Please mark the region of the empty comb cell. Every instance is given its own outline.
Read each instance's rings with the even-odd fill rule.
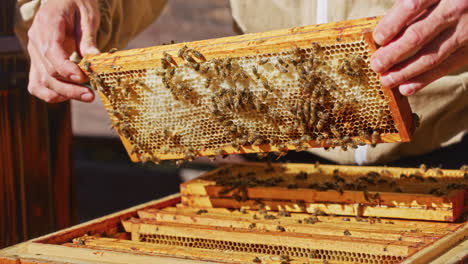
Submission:
[[[170,159],[191,160],[198,156],[223,155],[237,153],[274,152],[280,156],[289,150],[301,150],[317,147],[328,147],[355,148],[359,145],[409,141],[413,132],[412,115],[407,99],[396,91],[382,87],[379,81],[379,76],[369,68],[370,58],[376,48],[371,36],[377,21],[376,17],[357,20],[303,27],[215,39],[100,54],[86,57],[80,65],[87,74],[98,91],[112,121],[133,161],[155,161]]]

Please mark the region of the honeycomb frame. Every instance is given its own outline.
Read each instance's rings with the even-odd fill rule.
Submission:
[[[468,194],[468,172],[464,170],[449,170],[434,168],[363,167],[313,164],[277,164],[247,162],[236,164],[227,164],[181,184],[182,204],[188,207],[207,208],[257,209],[260,207],[268,211],[303,212],[365,217],[380,217],[421,220],[456,222],[467,210],[465,200]]]
[[[243,153],[274,152],[282,156],[287,150],[302,150],[313,147],[332,147],[341,146],[345,149],[364,144],[410,141],[415,128],[410,107],[406,98],[393,89],[382,88],[377,75],[369,67],[370,58],[376,47],[372,37],[372,30],[378,21],[376,17],[244,35],[107,53],[86,57],[80,64],[95,86],[122,141],[132,161],[157,161],[171,159],[192,159],[198,156],[207,156]],[[306,84],[301,83],[301,70],[291,64],[300,59],[309,63],[303,67],[308,80]],[[194,63],[178,56],[185,45],[191,50]],[[238,69],[212,76],[219,62],[226,67]],[[173,69],[171,76],[172,83],[166,87],[167,75]],[[306,85],[312,86],[310,93],[304,91]],[[208,75],[201,74],[202,69],[209,69]],[[202,53],[201,57],[195,56],[194,50]],[[247,104],[238,98],[249,98]],[[269,62],[259,65],[267,57]],[[319,96],[313,97],[315,90]]]

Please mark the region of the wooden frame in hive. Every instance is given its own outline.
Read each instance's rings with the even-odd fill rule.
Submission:
[[[410,141],[414,128],[411,110],[406,98],[393,89],[381,87],[377,74],[371,71],[369,65],[370,57],[376,48],[372,38],[372,31],[378,21],[377,17],[357,20],[294,28],[222,38],[108,53],[86,57],[80,65],[90,76],[130,156],[133,161],[157,161],[167,159],[192,159],[196,156],[207,156],[221,154],[267,152],[279,152],[310,147],[342,146],[346,148],[362,144]],[[191,51],[191,60],[183,56],[184,45]],[[269,64],[261,65],[267,57]],[[202,53],[201,57],[195,56],[196,52]],[[376,137],[371,137],[374,130]]]
[[[211,208],[243,208],[257,209],[262,208],[275,211],[304,212],[319,214],[412,219],[454,222],[468,209],[465,203],[468,180],[464,178],[466,172],[459,170],[450,170],[430,169],[426,171],[414,168],[366,167],[328,165],[243,163],[238,165],[227,165],[181,185],[182,203],[188,207]]]

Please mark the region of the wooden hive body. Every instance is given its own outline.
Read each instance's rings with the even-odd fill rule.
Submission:
[[[315,147],[340,146],[350,148],[362,144],[409,141],[413,132],[412,115],[407,99],[394,90],[381,87],[378,75],[369,69],[370,57],[376,48],[371,36],[377,21],[376,17],[357,20],[303,27],[230,37],[101,54],[85,58],[80,65],[91,77],[92,83],[96,87],[121,138],[133,161],[156,161],[167,159],[192,159],[197,156],[238,153],[273,152],[283,153],[288,150]]]
[[[9,248],[0,251],[0,264],[29,264],[132,263],[136,264],[151,263],[262,263],[267,264],[330,263],[454,263],[466,257],[466,239],[468,228],[466,222],[452,223],[371,217],[326,215],[302,212],[270,211],[254,209],[239,210],[224,208],[213,208],[203,209],[182,205],[180,195],[176,194],[162,199],[144,204]],[[335,167],[349,174],[362,169],[351,167]],[[446,177],[456,178],[457,174],[453,171],[444,171]],[[324,166],[324,172],[333,168]],[[183,188],[190,187],[193,182],[181,187]],[[391,172],[399,168],[390,168]],[[255,167],[255,163],[248,166]]]

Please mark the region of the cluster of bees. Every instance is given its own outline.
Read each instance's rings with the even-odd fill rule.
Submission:
[[[338,120],[362,106],[356,97],[350,96],[327,72],[330,67],[351,85],[368,81],[364,69],[366,65],[364,58],[359,55],[350,56],[340,60],[337,65],[327,65],[324,59],[324,48],[313,42],[310,51],[297,47],[281,54],[251,59],[251,63],[246,64],[235,58],[215,58],[209,60],[198,50],[184,46],[177,53],[178,60],[164,51],[160,60],[161,68],[155,74],[161,77],[161,86],[169,90],[175,100],[187,104],[199,107],[208,102],[209,113],[213,120],[224,128],[224,137],[230,139],[230,144],[219,147],[210,158],[216,155],[228,155],[224,147],[232,147],[239,153],[245,147],[267,145],[276,147],[274,154],[280,157],[285,155],[290,148],[302,151],[316,144],[326,149],[338,147],[345,150],[367,144],[374,146],[381,141],[381,120],[390,114],[384,105],[376,126],[365,125],[357,132],[350,132],[349,127]],[[138,115],[135,110],[129,111],[126,104],[117,103],[121,98],[136,103],[138,95],[134,94],[137,89],[153,92],[143,81],[116,78],[114,87],[107,87],[97,74],[92,72],[90,62],[84,62],[85,69],[90,73],[92,85],[101,91],[106,91],[113,106],[113,125],[121,134],[132,142],[132,154],[137,154],[141,162],[159,162],[158,154],[172,153],[184,153],[184,158],[174,162],[178,165],[199,155],[204,147],[184,144],[163,134],[167,129],[161,129],[159,137],[166,142],[154,149],[139,143],[138,131],[125,125]],[[298,84],[298,93],[289,100],[281,103],[280,84],[272,80],[272,75],[281,77],[283,73],[286,79],[293,78]],[[192,80],[181,76],[190,68],[196,75],[195,79],[204,81],[203,88],[211,91],[208,99],[193,87]],[[251,127],[251,121],[267,125],[282,133],[275,135],[267,135],[261,130]],[[267,153],[258,153],[259,158],[264,158]]]

